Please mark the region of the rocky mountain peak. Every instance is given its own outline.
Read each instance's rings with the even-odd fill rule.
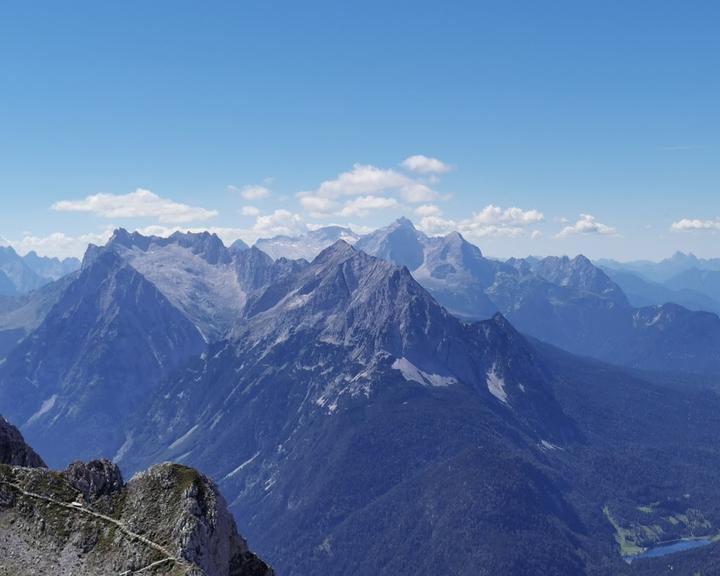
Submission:
[[[168,243],[175,243],[180,246],[190,249],[192,253],[201,257],[211,264],[226,263],[231,260],[231,254],[217,234],[204,231],[199,233],[187,232],[175,232],[167,239]],[[164,245],[167,243],[160,240],[159,245]]]
[[[63,473],[65,477],[73,487],[84,495],[86,499],[95,499],[105,496],[110,496],[123,488],[124,484],[121,472],[118,466],[106,459],[87,462],[75,461]]]
[[[7,421],[4,417],[0,416],[0,464],[15,466],[30,467],[46,467],[43,461],[25,441],[22,435],[18,429]]]
[[[311,231],[307,234],[308,237],[316,240],[333,241],[340,239],[344,240],[349,243],[354,243],[359,237],[349,228],[335,225],[322,227]]]
[[[241,252],[249,248],[248,244],[241,239],[237,239],[230,245],[229,250],[233,253]]]
[[[623,305],[628,306],[627,298],[618,285],[609,278],[605,272],[595,265],[583,255],[579,255],[572,259],[567,256],[559,257],[546,257],[531,266],[531,270],[540,277],[559,286],[582,290],[603,296]]]
[[[272,576],[272,569],[251,552],[241,536],[223,498],[213,483],[194,469],[169,463],[155,466],[123,485],[118,469],[106,460],[86,463],[76,462],[63,472],[6,466],[0,468],[0,549],[3,574],[75,574],[79,576],[103,576],[107,574],[170,573],[180,576]]]
[[[313,260],[312,264],[320,266],[323,265],[329,265],[343,261],[353,257],[358,253],[353,247],[353,246],[344,240],[338,240],[325,249]]]
[[[424,246],[428,240],[424,234],[416,229],[409,219],[401,217],[387,227],[379,229],[361,238],[354,246],[358,249],[364,251],[373,256],[387,260],[406,267],[410,270],[414,270],[423,264],[424,258]]]

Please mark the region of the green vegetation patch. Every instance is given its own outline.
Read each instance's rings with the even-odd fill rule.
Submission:
[[[604,514],[615,530],[615,539],[620,548],[620,552],[622,556],[634,556],[643,553],[646,549],[638,545],[632,538],[632,532],[625,529],[616,521],[612,515],[608,506],[606,505],[603,509]]]

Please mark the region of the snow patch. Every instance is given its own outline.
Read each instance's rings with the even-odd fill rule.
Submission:
[[[490,393],[503,403],[508,404],[508,396],[505,387],[505,382],[503,378],[498,375],[495,364],[493,367],[487,374],[487,386]]]
[[[124,457],[133,444],[134,440],[132,433],[129,433],[126,437],[125,441],[112,458],[112,462],[117,464],[117,463],[121,462]]]
[[[42,402],[40,408],[27,420],[26,425],[31,425],[45,414],[49,412],[54,406],[58,397],[57,394],[53,394],[52,396]]]
[[[455,378],[448,376],[443,376],[439,374],[428,373],[421,370],[406,358],[402,357],[395,360],[391,367],[401,372],[405,380],[415,382],[425,386],[444,387],[458,383]]]
[[[171,445],[170,443],[169,449],[174,449],[178,447],[182,444],[198,429],[199,425],[196,424],[191,428],[183,435],[179,438],[175,440]]]
[[[233,477],[250,464],[260,455],[259,451],[252,456],[252,457],[245,461],[224,477],[223,480]]]
[[[559,446],[548,441],[543,439],[539,444],[539,447],[543,450],[547,451],[554,450],[561,450],[563,449]]]

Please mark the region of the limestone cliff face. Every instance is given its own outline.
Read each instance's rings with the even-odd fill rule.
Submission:
[[[134,573],[182,576],[272,576],[272,570],[249,550],[215,485],[207,477],[188,467],[167,463],[156,466],[125,483],[117,466],[106,460],[72,464],[63,472],[47,471],[41,459],[25,444],[18,430],[1,420],[0,425],[0,576],[31,576],[69,574],[80,576],[130,575]]]
[[[14,466],[37,467],[44,467],[45,465],[43,461],[25,442],[20,432],[0,415],[0,464],[5,464]]]

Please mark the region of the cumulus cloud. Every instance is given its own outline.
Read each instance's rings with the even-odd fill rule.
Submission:
[[[259,215],[260,214],[260,210],[253,206],[247,205],[241,207],[240,211],[243,216],[248,216],[255,217]]]
[[[355,164],[351,170],[340,174],[336,179],[323,181],[315,194],[321,197],[334,198],[349,195],[365,195],[392,189],[399,189],[414,181],[410,178],[391,169],[383,169],[371,165]]]
[[[555,236],[558,238],[562,238],[578,234],[582,234],[586,235],[590,234],[605,235],[610,236],[617,235],[616,229],[596,221],[595,217],[589,214],[581,214],[579,219],[573,224],[565,227]]]
[[[429,214],[421,218],[418,228],[431,235],[446,234],[456,230],[469,238],[508,237],[516,237],[524,235],[527,227],[543,221],[545,216],[537,210],[524,210],[516,207],[512,207],[503,209],[494,205],[489,205],[480,211],[472,214],[469,218],[458,220],[447,219],[435,214]]]
[[[62,232],[57,232],[44,236],[26,234],[18,240],[9,242],[18,253],[24,255],[33,250],[41,256],[64,258],[71,257],[82,257],[89,243],[100,245],[105,244],[114,231],[110,227],[100,232],[83,234],[75,236],[66,234]]]
[[[435,216],[439,216],[443,213],[439,206],[432,204],[424,204],[415,208],[414,212],[419,216],[424,217]]]
[[[434,173],[438,174],[448,172],[452,170],[452,166],[449,165],[436,158],[422,155],[414,155],[405,159],[401,164],[401,166],[408,170],[421,173]]]
[[[267,198],[272,194],[270,189],[265,186],[259,185],[246,185],[238,189],[236,186],[228,186],[228,190],[234,192],[238,192],[243,199],[251,201]]]
[[[541,222],[544,220],[544,215],[536,209],[526,210],[516,207],[512,207],[504,209],[491,204],[487,206],[481,211],[473,214],[472,220],[479,224],[486,224],[490,225],[497,224],[503,224],[513,226],[524,226]]]
[[[268,215],[258,216],[252,231],[259,237],[263,237],[280,235],[295,236],[305,233],[308,229],[306,224],[301,216],[283,209],[279,209]]]
[[[400,188],[400,196],[406,201],[410,203],[416,203],[433,201],[439,198],[439,194],[424,183],[418,182],[412,182]]]
[[[307,195],[305,196],[301,196],[300,201],[303,208],[309,212],[312,217],[319,218],[323,218],[335,214],[341,205],[333,199],[314,195]]]
[[[399,204],[395,198],[369,195],[359,197],[345,204],[343,208],[340,210],[339,215],[345,217],[350,217],[354,216],[363,217],[373,210],[396,207]]]
[[[365,208],[362,213],[367,214],[370,209],[384,209],[398,206],[398,198],[409,203],[429,202],[437,199],[441,196],[424,181],[392,169],[381,168],[373,165],[355,164],[351,170],[339,174],[336,178],[322,182],[317,189],[298,193],[302,206],[314,217],[325,217],[341,215],[356,214],[356,200],[347,200],[349,196],[394,198],[394,202],[375,202],[374,206]]]
[[[671,229],[674,231],[697,231],[720,230],[720,218],[710,219],[692,219],[684,218],[671,224]]]
[[[161,223],[183,223],[208,220],[218,215],[217,211],[191,206],[158,196],[149,190],[139,188],[132,193],[121,195],[102,193],[89,196],[81,200],[65,200],[54,203],[51,207],[54,211],[73,212],[88,212],[106,218],[128,218],[151,217],[157,218]]]

